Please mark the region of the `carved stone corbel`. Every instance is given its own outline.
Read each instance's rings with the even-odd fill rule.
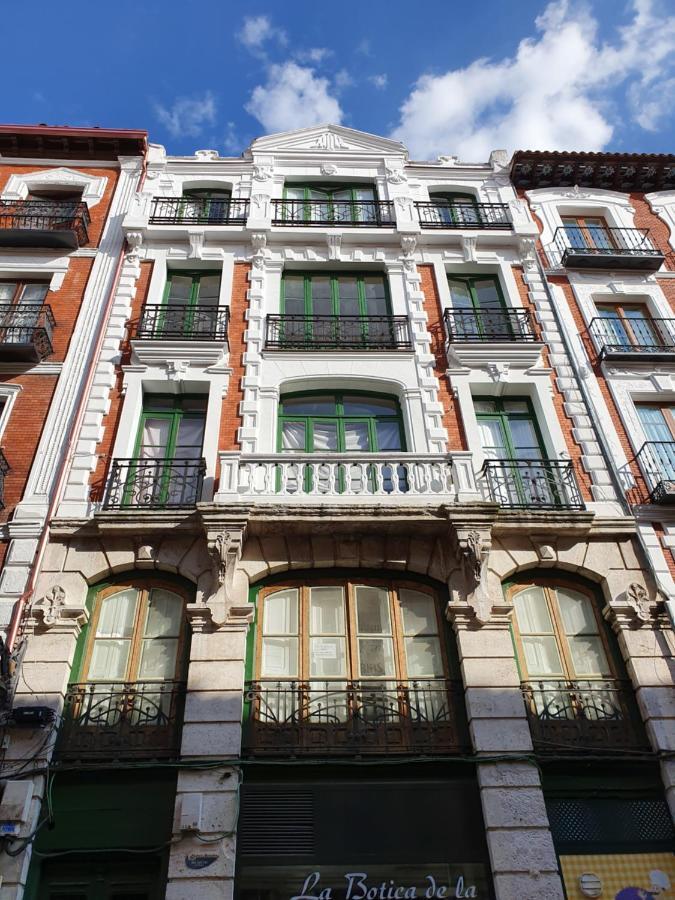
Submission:
[[[614,631],[619,631],[623,629],[635,629],[641,627],[655,618],[657,600],[652,601],[646,587],[638,582],[631,582],[624,593],[609,603],[603,610],[604,617],[611,625]]]
[[[29,613],[26,625],[26,633],[33,633],[37,630],[43,631],[48,630],[67,632],[73,632],[76,636],[88,618],[88,611],[83,605],[68,605],[66,601],[66,591],[59,585],[54,585],[45,596],[33,602],[29,608]]]
[[[246,531],[245,526],[236,526],[230,528],[226,527],[218,531],[207,531],[207,546],[213,562],[213,593],[216,593],[219,589],[224,588],[226,600],[231,598],[235,571],[238,562],[241,556]]]
[[[453,599],[449,605],[448,611],[451,618],[463,613],[477,624],[484,625],[490,620],[493,610],[493,604],[490,598],[487,583],[487,564],[491,547],[491,534],[489,528],[457,528],[456,533],[456,551],[460,568],[459,572],[461,584],[454,587],[460,589],[452,591]],[[454,599],[459,592],[461,599]]]

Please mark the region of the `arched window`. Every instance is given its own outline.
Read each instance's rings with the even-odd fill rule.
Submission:
[[[597,600],[592,590],[574,582],[541,578],[511,586],[508,591],[514,606],[513,629],[523,683],[523,689],[535,743],[541,742],[545,749],[599,746],[611,742],[619,746],[644,746],[644,735],[633,692],[629,683],[621,679],[621,664],[606,627],[600,616]]]
[[[324,741],[344,750],[357,736],[365,746],[391,742],[407,746],[437,739],[456,747],[461,743],[454,699],[450,696],[450,662],[438,597],[427,585],[364,579],[319,579],[311,583],[289,583],[262,588],[259,596],[254,671],[256,676],[249,695],[253,702],[252,719],[258,726],[258,746],[267,739],[278,746],[279,730],[299,728],[289,740],[319,750]],[[275,724],[269,735],[259,727]]]

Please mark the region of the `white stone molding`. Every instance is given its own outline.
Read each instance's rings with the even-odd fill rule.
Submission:
[[[98,204],[103,197],[108,179],[106,176],[92,176],[76,170],[64,167],[60,167],[30,172],[13,173],[8,179],[1,195],[1,199],[12,200],[25,200],[30,192],[46,188],[82,188],[82,199],[90,209]]]
[[[669,243],[671,247],[675,249],[675,190],[663,191],[646,194],[644,199],[648,202],[653,212],[668,224],[669,232]]]
[[[216,596],[222,587],[225,603],[231,603],[234,599],[234,582],[236,569],[242,554],[246,533],[246,522],[216,522],[212,520],[205,520],[208,550],[213,563],[213,584],[212,593]]]
[[[644,584],[636,581],[630,583],[624,592],[617,598],[612,600],[603,611],[603,615],[617,632],[624,628],[640,628],[654,618],[656,613],[656,599],[652,598]]]
[[[340,252],[342,237],[341,233],[329,233],[326,234],[326,241],[328,249],[328,258],[331,260],[340,260]]]
[[[219,152],[214,149],[202,149],[200,150],[196,150],[194,154],[195,158],[200,161],[208,161],[217,160],[219,157]]]
[[[60,585],[54,585],[45,595],[31,604],[26,625],[27,634],[33,634],[37,631],[43,632],[47,631],[78,634],[81,628],[86,623],[89,614],[84,604],[68,604],[66,592]]]
[[[399,142],[342,126],[329,124],[323,124],[260,137],[255,140],[244,153],[244,158],[257,160],[260,154],[272,155],[275,160],[286,158],[299,158],[306,163],[311,159],[312,151],[320,151],[318,163],[337,161],[342,156],[402,158],[407,158],[407,152],[404,146]]]
[[[21,390],[22,386],[18,384],[12,384],[7,382],[0,384],[0,400],[4,401],[0,417],[0,442],[2,438],[11,415],[12,409]]]
[[[23,254],[13,254],[3,253],[0,263],[0,278],[7,280],[15,278],[30,278],[49,279],[49,291],[54,292],[60,291],[70,263],[70,257],[53,257],[41,255]]]

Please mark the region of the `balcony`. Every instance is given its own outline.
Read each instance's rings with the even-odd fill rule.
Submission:
[[[481,475],[487,496],[505,508],[535,510],[581,510],[585,508],[578,486],[571,461],[549,460],[512,460],[488,460],[484,463]]]
[[[333,757],[399,754],[446,754],[471,752],[461,683],[438,679],[411,681],[350,681],[334,682],[262,681],[246,683],[242,747],[245,756],[326,756]]]
[[[220,452],[220,485],[215,502],[230,502],[236,498],[248,503],[252,499],[301,504],[334,504],[367,503],[405,505],[452,503],[460,499],[480,500],[475,483],[471,452],[456,451],[451,454],[373,453],[283,453],[243,456],[237,452]]]
[[[210,341],[223,342],[227,341],[229,314],[229,307],[149,304],[143,305],[135,337],[141,340],[198,341]]]
[[[646,271],[657,271],[664,262],[664,254],[654,247],[647,229],[582,226],[563,226],[556,229],[551,257],[553,263],[571,269],[612,269],[616,268]]]
[[[149,219],[149,224],[160,225],[210,225],[214,226],[227,225],[245,225],[249,214],[250,201],[246,199],[218,199],[159,197],[154,199]]]
[[[272,224],[284,226],[363,227],[367,228],[384,227],[396,227],[396,220],[393,203],[389,201],[367,200],[363,201],[315,200],[272,200],[273,212]]]
[[[474,310],[446,309],[444,315],[447,335],[449,343],[532,343],[538,341],[534,330],[531,313],[525,309],[516,310],[496,309]]]
[[[188,509],[194,507],[201,498],[205,467],[204,459],[181,459],[159,460],[135,458],[113,460],[106,486],[102,506],[103,510],[124,509]]]
[[[649,494],[649,502],[659,504],[675,504],[675,441],[649,441],[644,444],[636,457],[644,476]]]
[[[659,361],[672,361],[675,353],[675,319],[632,318],[628,319],[617,316],[594,318],[590,323],[589,329],[599,353],[600,359],[606,358],[614,361],[629,360],[633,362],[641,360],[651,363]]]
[[[0,361],[11,361],[38,362],[53,353],[52,336],[55,323],[50,305],[25,303],[14,304],[2,303],[0,307]]]
[[[325,315],[307,316],[283,315],[267,315],[265,348],[271,350],[412,350],[412,341],[407,316],[341,316]]]
[[[74,250],[88,243],[88,229],[90,218],[86,202],[58,204],[39,200],[0,200],[0,246],[46,248],[57,248]]]
[[[649,752],[649,745],[630,682],[610,679],[573,681],[545,679],[521,684],[534,747],[537,752],[558,754],[567,752],[581,754],[595,750],[605,753],[609,750]]]
[[[179,756],[186,683],[174,681],[158,682],[137,682],[122,684],[83,683],[69,685],[65,698],[62,723],[58,735],[55,754],[58,762],[122,759],[174,759]]]
[[[509,209],[508,204],[496,203],[474,203],[456,204],[433,202],[415,202],[420,224],[423,229],[452,229],[475,230],[496,229],[509,230],[513,227],[509,216]]]

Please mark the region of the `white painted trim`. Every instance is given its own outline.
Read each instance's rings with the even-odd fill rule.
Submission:
[[[22,385],[14,384],[4,383],[0,385],[0,398],[4,399],[5,403],[0,416],[0,442],[2,439],[13,407],[16,401],[18,395],[22,389]]]
[[[675,190],[669,190],[650,193],[645,195],[645,199],[649,204],[653,212],[663,220],[668,225],[669,231],[669,243],[671,247],[675,249]]]
[[[82,188],[82,199],[90,209],[100,202],[104,194],[108,178],[104,176],[97,177],[66,167],[59,167],[33,172],[11,174],[2,193],[2,199],[15,200],[25,199],[32,190],[52,187],[67,187]]]
[[[0,256],[0,280],[29,279],[50,279],[49,290],[54,293],[61,288],[69,267],[70,261],[69,257],[53,257],[49,255],[17,254]]]

